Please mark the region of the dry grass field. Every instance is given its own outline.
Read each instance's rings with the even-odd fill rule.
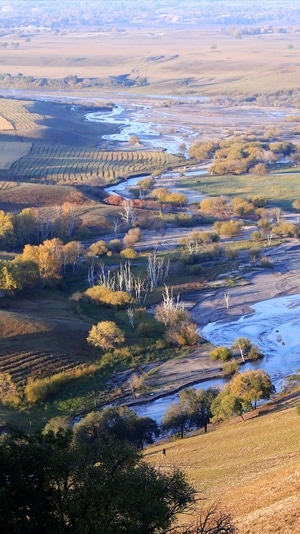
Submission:
[[[18,48],[9,47],[0,49],[1,72],[16,75],[21,72],[25,76],[32,76],[48,78],[64,78],[69,75],[85,78],[98,78],[106,82],[112,77],[118,77],[127,74],[131,80],[138,76],[146,77],[149,85],[142,87],[134,87],[133,91],[146,94],[186,94],[211,95],[215,94],[253,92],[258,93],[279,91],[283,89],[297,88],[297,78],[299,74],[299,58],[300,32],[286,33],[272,33],[261,35],[244,35],[240,38],[228,34],[220,28],[189,28],[188,31],[170,27],[155,30],[132,28],[121,31],[66,31],[58,35],[40,32],[32,35],[30,42],[21,42]],[[15,39],[13,35],[5,35],[0,40],[4,42]]]
[[[280,401],[267,409],[249,414],[245,422],[237,418],[228,423],[209,428],[208,433],[166,443],[167,453],[165,462],[161,458],[161,444],[148,448],[144,455],[146,459],[161,469],[169,469],[175,466],[183,469],[198,492],[198,497],[209,500],[203,504],[217,501],[222,508],[232,513],[240,534],[296,534],[300,532],[299,498],[300,446],[300,420],[295,407],[299,400],[299,393],[284,402]],[[198,507],[204,506],[200,499]]]

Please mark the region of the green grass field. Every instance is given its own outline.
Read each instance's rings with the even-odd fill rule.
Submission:
[[[182,182],[181,186],[194,189],[196,191],[204,191],[209,196],[217,196],[242,197],[250,199],[258,195],[265,197],[273,204],[287,210],[291,210],[293,201],[300,199],[300,170],[298,167],[291,169],[284,168],[274,171],[267,175],[263,176],[249,175],[249,174],[237,176],[238,175],[214,176],[207,175],[204,177],[200,176],[192,180],[187,179]]]

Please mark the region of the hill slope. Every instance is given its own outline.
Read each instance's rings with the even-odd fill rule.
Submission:
[[[208,433],[170,442],[167,446],[167,454],[165,462],[161,458],[161,447],[156,446],[148,449],[145,454],[146,460],[164,469],[174,466],[184,469],[190,481],[203,497],[213,501],[217,501],[222,508],[232,513],[239,532],[243,534],[295,534],[300,532],[299,492],[300,482],[300,419],[295,407],[299,400],[298,395],[291,395],[286,408],[286,401],[280,400],[266,409],[249,414],[245,422],[238,418],[217,427],[211,427]]]

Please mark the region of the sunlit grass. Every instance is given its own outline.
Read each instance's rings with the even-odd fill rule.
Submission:
[[[209,196],[220,196],[253,198],[258,195],[265,197],[270,202],[284,209],[291,209],[293,201],[300,199],[300,172],[296,169],[289,171],[283,169],[264,176],[247,175],[242,175],[208,176],[184,180],[184,184],[192,188],[196,191],[204,191],[205,185],[205,194]]]
[[[241,532],[255,533],[260,532],[268,533],[283,532],[284,520],[281,524],[281,518],[285,516],[284,506],[281,505],[287,497],[298,495],[298,478],[296,474],[300,468],[299,451],[300,425],[297,410],[293,407],[285,410],[278,409],[259,417],[249,418],[244,422],[239,418],[217,427],[210,428],[207,434],[202,433],[196,436],[166,443],[167,455],[167,466],[178,466],[185,471],[189,479],[203,496],[213,501],[218,501],[237,518],[243,526]],[[161,444],[150,447],[145,453],[146,461],[161,467]],[[268,530],[268,506],[273,506],[278,530]],[[258,526],[250,530],[251,520],[247,520],[247,515],[258,508],[262,512],[256,517]],[[294,522],[296,526],[298,511],[295,510]],[[249,525],[249,530],[245,530],[245,525]],[[288,514],[288,502],[286,511]]]

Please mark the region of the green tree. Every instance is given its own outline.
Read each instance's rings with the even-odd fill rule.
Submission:
[[[111,321],[100,321],[95,326],[94,324],[89,332],[87,339],[88,343],[92,345],[97,348],[100,348],[104,350],[113,349],[115,346],[120,345],[125,342],[125,337],[121,329],[117,326],[115,322]]]
[[[241,398],[232,394],[230,387],[226,387],[213,401],[211,406],[211,410],[213,417],[213,421],[222,421],[238,414],[244,421],[243,414],[245,410],[243,402]]]
[[[184,432],[190,429],[204,427],[206,432],[212,413],[211,410],[211,405],[214,399],[218,394],[218,390],[209,387],[206,391],[193,388],[189,388],[179,393],[179,401],[171,403],[169,409],[164,413],[162,421],[162,428],[165,430],[171,430],[179,433],[182,439],[184,435]]]
[[[158,425],[154,420],[149,417],[140,417],[132,410],[126,407],[110,407],[99,411],[90,413],[77,424],[74,430],[75,439],[82,443],[92,446],[100,437],[113,437],[121,441],[124,441],[138,447],[138,448],[143,449],[145,445],[154,443],[155,438],[159,437],[160,431]]]
[[[233,378],[230,384],[230,389],[231,393],[241,398],[245,405],[255,409],[258,401],[263,399],[268,400],[275,389],[269,376],[264,370],[254,370],[236,374]]]
[[[134,447],[115,438],[99,437],[92,448],[75,440],[71,429],[61,430],[57,432],[39,433],[32,436],[20,434],[6,437],[0,444],[0,527],[2,532],[29,534],[44,532],[48,534],[62,534],[66,532],[73,534],[145,534],[163,533],[171,529],[177,515],[194,502],[195,491],[187,482],[185,475],[178,468],[162,473],[142,460],[141,453]]]

